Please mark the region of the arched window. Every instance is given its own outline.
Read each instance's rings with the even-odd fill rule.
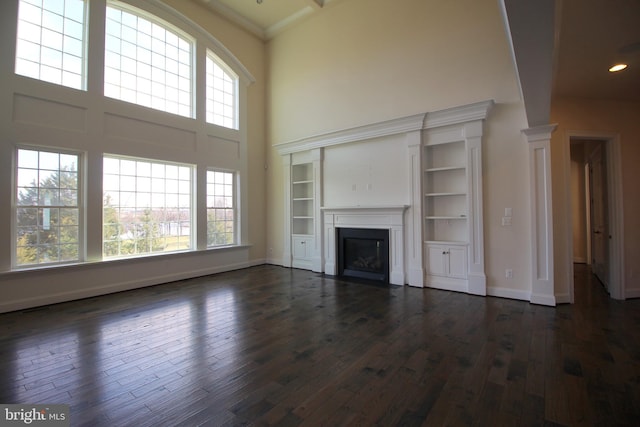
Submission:
[[[118,2],[109,2],[106,11],[105,64],[104,95],[113,98],[187,117],[193,117],[192,63],[194,43],[192,38],[169,24],[140,10]]]

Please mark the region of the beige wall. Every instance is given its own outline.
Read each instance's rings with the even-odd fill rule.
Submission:
[[[492,99],[497,102],[486,123],[483,153],[485,256],[488,287],[510,296],[527,299],[530,288],[530,254],[527,145],[520,131],[527,127],[514,69],[498,3],[493,0],[349,0],[340,2],[273,39],[268,45],[269,77],[267,108],[269,116],[268,143],[272,145],[350,127]],[[269,152],[268,193],[269,206],[268,229],[268,246],[270,261],[280,263],[283,245],[283,179],[281,158],[272,147]],[[390,181],[403,179],[405,163],[400,164],[391,157],[388,171]],[[513,209],[513,227],[502,227],[500,221],[506,206]],[[376,154],[349,148],[344,154],[360,161]],[[513,268],[514,278],[505,279],[506,268]],[[337,199],[343,190],[329,187],[324,192],[335,192]],[[379,164],[384,154],[377,154],[380,159],[367,159],[370,164]],[[383,205],[386,196],[381,195],[374,201]],[[352,175],[351,180],[355,183],[359,178]]]
[[[518,102],[519,94],[504,28],[497,1],[491,0],[393,0],[344,0],[270,41],[268,46],[270,81],[268,109],[271,115],[271,144],[279,143],[331,131],[427,111],[432,111],[493,98],[498,102]]]
[[[568,292],[567,274],[571,261],[568,256],[569,237],[566,212],[562,207],[566,205],[565,201],[569,199],[566,189],[565,172],[569,164],[564,147],[568,142],[568,135],[582,134],[587,135],[618,135],[620,143],[620,171],[616,171],[621,177],[624,233],[622,237],[624,241],[623,251],[624,265],[623,275],[626,286],[625,293],[627,297],[640,297],[640,270],[637,265],[637,261],[640,257],[640,222],[637,218],[640,207],[640,194],[635,185],[639,178],[640,148],[640,104],[632,102],[618,102],[603,100],[575,99],[557,99],[552,102],[551,121],[559,124],[552,137],[552,174],[554,217],[554,230],[555,274],[557,292]]]

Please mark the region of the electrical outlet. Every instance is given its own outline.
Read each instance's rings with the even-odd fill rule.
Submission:
[[[502,217],[502,226],[511,226],[512,224],[511,217]]]
[[[505,272],[505,277],[511,279],[509,278],[513,278],[513,270],[511,269],[506,269]]]

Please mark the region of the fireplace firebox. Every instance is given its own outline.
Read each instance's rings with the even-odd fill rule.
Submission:
[[[383,229],[341,228],[337,228],[337,236],[336,240],[337,246],[338,275],[378,281],[388,283],[389,279],[389,230]]]

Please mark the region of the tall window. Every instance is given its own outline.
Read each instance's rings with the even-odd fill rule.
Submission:
[[[212,52],[207,51],[206,64],[206,122],[233,129],[237,129],[237,84],[238,78],[219,61]]]
[[[185,34],[173,29],[169,24],[136,9],[111,1],[106,9],[105,60],[105,71],[104,92],[106,96],[187,117],[193,117],[192,100],[192,61],[193,41]]]
[[[79,155],[58,152],[30,149],[17,149],[16,192],[16,237],[15,265],[21,266],[78,261],[80,257],[80,246],[79,159]]]
[[[17,74],[77,89],[85,89],[85,0],[20,0],[19,8],[15,69]]]
[[[222,245],[227,245],[236,243],[235,230],[235,220],[236,216],[235,207],[235,173],[211,170],[207,172],[207,247]]]
[[[104,258],[188,250],[193,248],[192,237],[193,226],[192,201],[192,183],[194,166],[188,165],[112,156],[104,156],[103,163],[103,253]]]

